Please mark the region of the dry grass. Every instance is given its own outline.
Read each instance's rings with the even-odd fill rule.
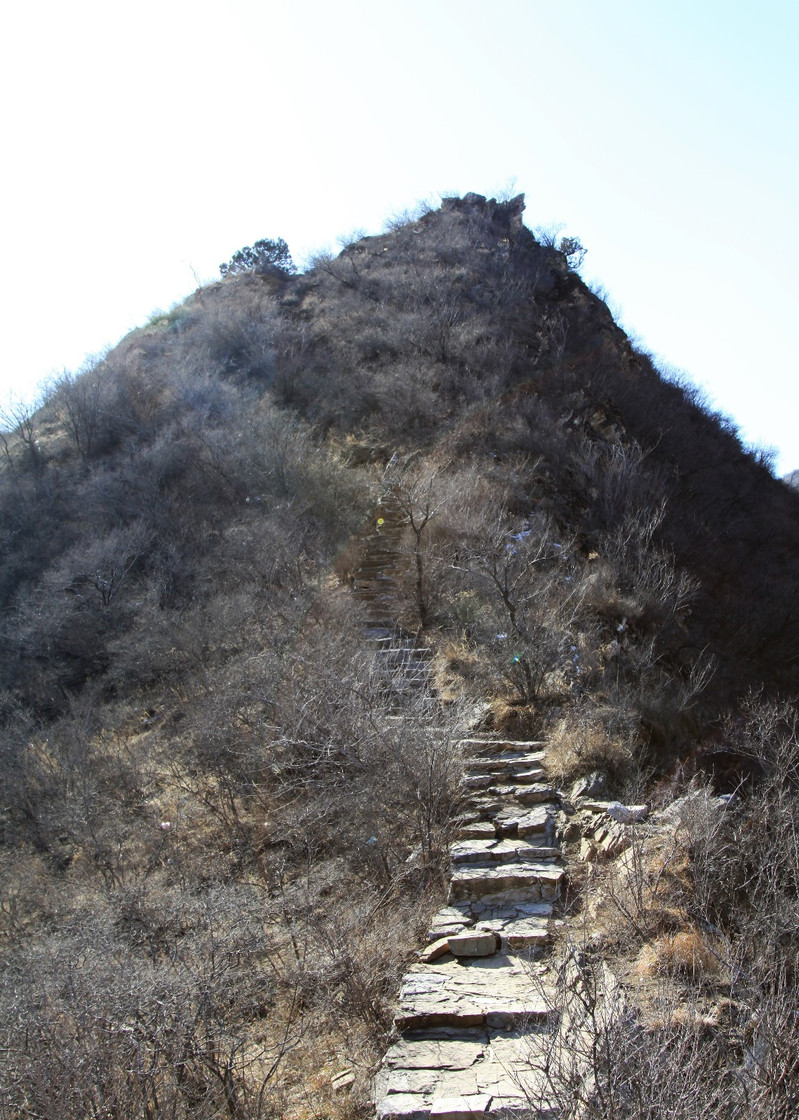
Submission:
[[[659,938],[641,948],[634,971],[637,976],[648,977],[677,974],[694,980],[719,977],[722,970],[722,958],[718,947],[702,932],[693,927]]]
[[[436,689],[444,701],[456,700],[473,689],[474,684],[482,678],[483,670],[479,653],[463,638],[454,638],[439,644],[431,666]]]
[[[624,730],[611,726],[619,712],[597,708],[574,708],[567,711],[551,730],[547,747],[547,762],[550,773],[560,784],[565,784],[594,770],[604,770],[613,781],[628,777],[635,768],[632,737]]]

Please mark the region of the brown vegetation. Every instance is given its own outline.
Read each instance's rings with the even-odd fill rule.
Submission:
[[[668,1075],[678,1065],[708,1104],[694,1115],[786,1117],[796,1105],[797,795],[798,495],[777,481],[690,389],[663,380],[558,252],[521,226],[519,203],[491,204],[475,196],[401,222],[384,236],[354,240],[301,275],[253,268],[204,289],[78,372],[57,378],[37,408],[5,414],[0,507],[2,630],[0,665],[3,775],[0,1027],[5,1058],[3,1117],[363,1116],[370,1072],[385,1040],[397,976],[442,888],[444,851],[459,808],[456,736],[468,717],[524,737],[544,734],[560,782],[600,769],[612,795],[672,800],[688,788],[707,792],[685,803],[671,846],[636,849],[601,879],[610,947],[656,985],[670,980],[730,1011],[713,1026],[707,1010],[640,1020],[626,1013],[581,1029],[605,1095],[580,1116],[691,1116]],[[378,510],[391,511],[393,622],[434,649],[431,669],[446,704],[414,688],[367,642],[366,607],[349,593]],[[582,968],[588,992],[602,968],[590,951]],[[352,1088],[337,1094],[332,1078],[345,1067],[356,1073]],[[724,813],[710,807],[717,792],[736,794]],[[553,1079],[570,1071],[553,1055]]]

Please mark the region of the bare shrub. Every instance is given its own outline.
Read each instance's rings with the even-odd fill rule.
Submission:
[[[296,822],[297,839],[302,852],[308,843],[332,853],[346,853],[353,863],[386,884],[403,868],[410,852],[417,848],[421,875],[439,876],[459,797],[457,781],[460,771],[455,734],[422,689],[406,687],[401,664],[392,669],[379,654],[364,650],[351,622],[339,613],[324,621],[326,625],[305,644],[302,657],[293,660],[291,675],[281,690],[275,718],[280,737],[274,745],[281,795],[292,805],[302,798],[302,823]]]
[[[107,450],[118,438],[117,419],[109,406],[110,388],[105,366],[105,356],[91,359],[75,374],[63,373],[54,383],[51,389],[51,401],[63,428],[72,441],[80,457],[85,461]]]
[[[755,696],[748,699],[740,716],[727,724],[726,748],[754,768],[754,773],[742,789],[739,803],[724,814],[693,811],[684,822],[694,870],[697,908],[707,919],[735,930],[753,950],[757,943],[757,957],[767,976],[769,968],[780,968],[795,941],[799,922],[799,753],[796,710],[791,704],[764,701]]]
[[[724,1040],[710,1031],[697,1008],[689,1006],[677,1014],[673,991],[665,989],[649,1021],[644,1021],[629,1004],[621,986],[608,967],[579,948],[572,948],[560,973],[555,996],[551,1003],[553,1026],[531,1051],[529,1059],[538,1076],[539,1091],[529,1097],[530,1106],[545,1107],[567,1120],[650,1120],[667,1115],[682,1120],[717,1120],[748,1116],[746,1098],[728,1058]]]
[[[270,978],[269,959],[275,950],[263,925],[257,893],[230,886],[206,893],[201,900],[181,899],[181,919],[166,938],[165,951],[152,956],[127,951],[106,915],[92,919],[85,915],[29,953],[24,971],[17,960],[10,961],[1,992],[7,1099],[15,1114],[27,1112],[68,1118],[96,1114],[118,1117],[174,1116],[260,1118],[271,1114],[270,1083],[287,1052],[298,1043],[299,1033],[289,994],[287,1001]]]
[[[486,512],[482,524],[458,552],[455,567],[461,574],[462,582],[474,589],[480,600],[472,600],[471,610],[474,621],[467,631],[487,652],[496,675],[510,685],[520,703],[535,701],[550,676],[551,687],[569,689],[575,664],[570,654],[574,646],[571,631],[578,608],[570,587],[570,542],[560,540],[552,523],[545,516],[531,515],[520,523],[502,511]]]
[[[21,445],[23,453],[21,457],[24,463],[35,469],[41,466],[42,454],[38,439],[39,418],[37,414],[43,403],[41,399],[26,401],[12,397],[0,410],[0,439],[8,463],[13,465],[15,461],[8,438],[9,435]]]

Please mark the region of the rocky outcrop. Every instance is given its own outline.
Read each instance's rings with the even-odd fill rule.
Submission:
[[[505,227],[510,233],[522,230],[522,216],[525,209],[525,195],[521,193],[510,200],[498,201],[470,191],[463,197],[450,197],[442,198],[441,207],[442,211],[451,211],[470,212],[481,215],[494,226]]]

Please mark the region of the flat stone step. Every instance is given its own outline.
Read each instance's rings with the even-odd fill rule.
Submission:
[[[478,770],[484,773],[512,773],[519,769],[525,770],[536,766],[540,767],[545,758],[545,752],[541,751],[525,752],[502,752],[492,756],[474,756],[466,760],[465,766],[467,770]]]
[[[550,943],[552,934],[550,922],[546,918],[530,917],[518,917],[507,919],[489,919],[478,922],[474,927],[476,931],[494,933],[500,937],[503,951],[524,952],[544,947]]]
[[[439,1027],[507,1029],[519,1024],[546,1020],[549,1002],[532,981],[528,968],[514,955],[499,953],[493,956],[473,959],[465,964],[448,956],[430,964],[413,966],[404,978],[398,1008],[394,1019],[396,1029],[401,1033]]]
[[[463,1032],[462,1036],[449,1039],[403,1037],[388,1050],[376,1079],[378,1120],[470,1120],[475,1117],[494,1118],[536,1117],[541,1120],[554,1115],[546,1090],[544,1075],[545,1038],[533,1029],[491,1033],[481,1036],[476,1032]]]
[[[461,779],[461,786],[466,789],[477,790],[488,789],[491,785],[496,783],[496,774],[464,774]]]
[[[456,934],[481,923],[493,923],[488,927],[501,932],[504,922],[534,919],[543,924],[553,923],[553,902],[525,900],[510,893],[503,898],[467,899],[441,908],[432,919],[428,938],[432,942],[451,933]]]
[[[507,773],[507,775],[494,772],[482,773],[469,773],[464,775],[462,783],[465,788],[473,788],[478,789],[483,788],[499,792],[498,783],[502,782],[517,785],[532,785],[540,783],[545,776],[544,770],[539,768]]]
[[[464,900],[515,892],[521,901],[551,900],[557,896],[565,873],[563,869],[546,862],[536,863],[531,861],[490,866],[467,865],[454,869],[450,883],[448,901],[452,903]]]
[[[476,738],[465,738],[459,741],[459,747],[466,755],[483,756],[489,756],[503,752],[517,752],[522,751],[527,752],[544,750],[546,745],[544,741],[533,741],[511,740],[503,738],[492,739],[475,737]]]
[[[488,790],[500,803],[512,799],[523,805],[534,805],[546,802],[555,802],[558,798],[557,790],[545,783],[535,782],[528,784],[515,783],[488,786]]]
[[[461,840],[474,839],[489,839],[498,836],[497,831],[493,822],[482,820],[477,820],[462,824],[458,829],[458,837]]]
[[[442,907],[432,918],[428,936],[429,941],[434,941],[440,938],[459,933],[473,925],[475,920],[467,903]]]
[[[527,837],[544,834],[554,827],[555,819],[553,808],[545,802],[530,809],[519,807],[503,809],[497,814],[492,822],[495,828],[503,835],[515,835],[521,837]]]
[[[379,664],[390,669],[401,669],[407,671],[428,673],[430,669],[429,659],[423,659],[412,656],[408,656],[391,651],[377,653]]]
[[[546,847],[529,842],[522,838],[517,839],[477,838],[454,842],[450,847],[450,857],[453,865],[458,866],[466,864],[496,864],[538,861],[558,858],[562,853],[558,847]]]
[[[499,901],[489,900],[475,900],[470,903],[459,904],[476,922],[497,920],[506,921],[521,918],[533,918],[551,920],[554,912],[553,901],[527,901],[510,896]]]

